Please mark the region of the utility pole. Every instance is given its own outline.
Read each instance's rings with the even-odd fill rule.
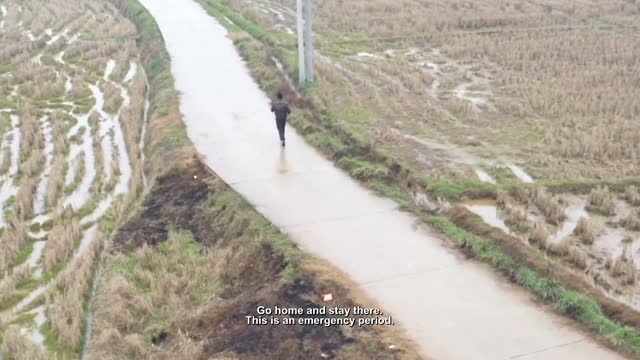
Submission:
[[[306,64],[305,62],[306,80],[309,81],[314,81],[314,53],[313,40],[312,23],[313,15],[312,0],[306,0],[305,9],[305,49],[306,53],[305,56]]]
[[[299,79],[299,83],[303,85],[306,80],[306,74],[305,70],[306,66],[304,47],[303,28],[303,21],[302,0],[297,0],[297,26],[298,48],[298,57]]]

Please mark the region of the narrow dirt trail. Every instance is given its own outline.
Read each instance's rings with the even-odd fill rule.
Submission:
[[[178,6],[175,0],[141,0],[158,22],[173,60],[172,65],[190,138],[211,168],[269,219],[306,250],[329,261],[345,272],[396,319],[423,350],[425,357],[440,359],[614,359],[620,356],[604,348],[570,326],[568,320],[539,308],[526,292],[508,283],[486,266],[466,260],[445,246],[430,229],[418,224],[417,218],[398,210],[397,205],[366,190],[318,153],[290,128],[288,134],[288,146],[284,151],[279,147],[275,124],[269,109],[269,99],[259,89],[221,26],[193,1],[182,0]]]

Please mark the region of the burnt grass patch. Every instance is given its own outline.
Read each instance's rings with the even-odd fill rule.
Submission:
[[[295,245],[289,243],[289,249],[283,252],[282,243],[288,239],[265,220],[247,203],[199,161],[195,160],[182,167],[171,170],[157,179],[139,211],[119,230],[114,239],[112,251],[127,254],[144,245],[157,246],[167,241],[170,230],[189,231],[204,250],[226,249],[251,261],[228,261],[222,274],[217,274],[224,290],[207,301],[203,311],[194,312],[162,331],[144,335],[158,349],[178,347],[184,334],[202,344],[206,358],[225,357],[232,354],[234,359],[419,359],[412,348],[392,347],[394,337],[380,327],[365,327],[282,325],[247,325],[246,315],[257,316],[257,306],[289,308],[350,307],[360,305],[351,294],[349,287],[340,280],[318,275],[317,270],[307,270],[304,264],[314,259],[302,259]],[[329,303],[321,302],[324,293],[332,293],[335,300]]]

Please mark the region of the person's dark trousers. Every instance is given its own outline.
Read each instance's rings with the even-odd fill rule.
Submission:
[[[279,134],[280,140],[283,141],[285,140],[285,131],[286,119],[276,119],[277,127]]]

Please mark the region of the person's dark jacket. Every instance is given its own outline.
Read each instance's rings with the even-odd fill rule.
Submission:
[[[271,112],[275,113],[276,119],[276,120],[281,121],[286,121],[287,117],[291,112],[291,110],[289,106],[285,101],[279,100],[272,104]]]

